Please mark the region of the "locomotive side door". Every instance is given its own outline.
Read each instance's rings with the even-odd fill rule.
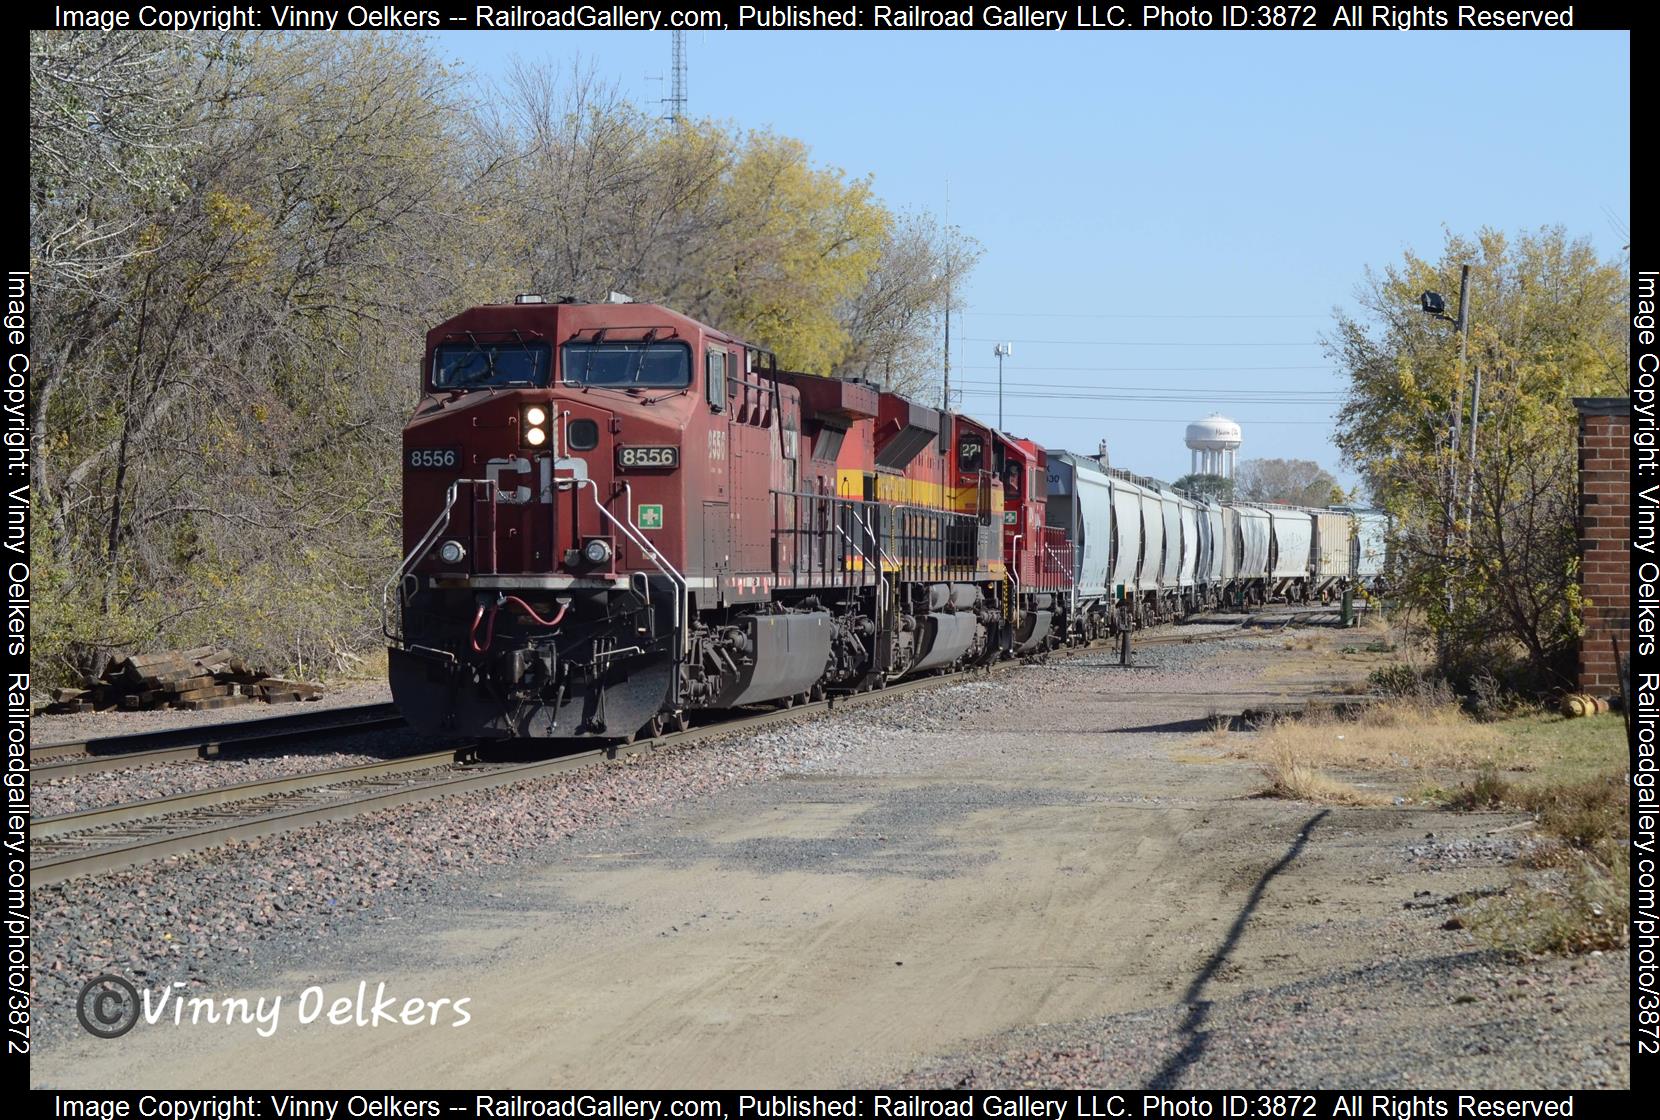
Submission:
[[[712,582],[708,603],[725,601],[731,571],[731,529],[730,510],[732,475],[731,456],[732,421],[731,372],[728,354],[724,348],[712,343],[706,348],[704,359],[706,402],[711,413],[708,425],[702,510],[702,576]]]
[[[729,502],[707,502],[703,502],[703,567],[705,576],[714,581],[712,601],[724,602],[731,569],[731,523]]]
[[[711,501],[729,502],[731,485],[732,389],[728,355],[724,349],[711,345],[704,356],[707,382],[706,398],[711,412],[707,441],[706,467],[708,471],[705,492]]]

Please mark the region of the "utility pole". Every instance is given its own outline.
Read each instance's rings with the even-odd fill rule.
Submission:
[[[1450,624],[1456,605],[1453,553],[1456,538],[1455,525],[1460,485],[1459,458],[1463,450],[1463,404],[1467,357],[1470,298],[1470,265],[1461,265],[1459,305],[1456,318],[1445,314],[1444,299],[1438,292],[1425,291],[1420,298],[1421,310],[1439,320],[1455,322],[1459,344],[1458,368],[1455,377],[1455,400],[1444,438],[1437,423],[1436,452],[1443,502],[1443,562],[1445,566],[1445,607]],[[1478,371],[1472,414],[1468,500],[1465,506],[1466,525],[1473,513],[1475,435],[1479,417],[1479,375]],[[1447,653],[1445,628],[1437,628],[1437,664],[1445,670]]]
[[[1459,358],[1456,390],[1454,443],[1455,451],[1462,445],[1462,423],[1464,384],[1467,367],[1467,339],[1469,319],[1470,279],[1470,265],[1461,266],[1459,305],[1455,327],[1459,340]]]
[[[1005,357],[1013,355],[1011,343],[1001,342],[995,345],[994,353],[998,361],[998,431],[1004,430],[1003,400],[1003,361]]]
[[[1445,593],[1447,614],[1450,621],[1454,613],[1456,604],[1451,552],[1458,535],[1455,530],[1459,483],[1458,459],[1463,447],[1463,413],[1464,385],[1467,367],[1467,346],[1470,299],[1470,265],[1461,265],[1459,303],[1455,326],[1459,342],[1459,353],[1451,436],[1448,459],[1444,508],[1444,549],[1448,566]]]
[[[953,248],[949,240],[950,233],[949,220],[949,182],[947,178],[945,188],[945,211],[947,244],[946,249],[947,255],[945,276],[946,286],[943,363],[942,411],[950,412],[950,324],[952,300],[952,266],[954,257]]]
[[[946,296],[944,340],[942,409],[948,412],[950,408],[950,325],[952,296],[951,279],[951,259],[948,254],[946,270]]]

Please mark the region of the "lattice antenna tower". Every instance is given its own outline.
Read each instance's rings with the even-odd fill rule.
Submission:
[[[671,49],[672,55],[670,93],[666,99],[667,109],[666,118],[678,124],[683,122],[687,105],[687,61],[686,32],[682,30],[671,31],[672,45]]]

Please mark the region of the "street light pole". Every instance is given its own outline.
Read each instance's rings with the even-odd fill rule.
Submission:
[[[1420,298],[1421,310],[1439,319],[1454,322],[1459,344],[1454,407],[1449,426],[1450,440],[1443,477],[1443,550],[1446,567],[1445,606],[1450,621],[1456,607],[1452,556],[1460,483],[1459,458],[1463,450],[1463,406],[1467,361],[1470,296],[1470,265],[1461,265],[1459,305],[1456,318],[1445,313],[1444,300],[1437,292],[1424,292]],[[1478,374],[1471,425],[1469,500],[1465,507],[1466,522],[1473,516],[1474,464],[1476,429],[1478,423],[1480,383]],[[1437,661],[1444,670],[1447,652],[1444,633],[1437,632]],[[1437,459],[1441,454],[1439,433]]]
[[[994,353],[998,361],[998,428],[1001,432],[1004,428],[1003,399],[1003,359],[1008,356],[1012,356],[1012,345],[1006,342],[1000,342],[995,345]]]
[[[1467,368],[1467,340],[1469,320],[1470,282],[1470,265],[1461,266],[1459,305],[1455,325],[1459,341],[1459,359],[1455,406],[1454,452],[1455,458],[1462,445],[1462,430],[1464,387]]]

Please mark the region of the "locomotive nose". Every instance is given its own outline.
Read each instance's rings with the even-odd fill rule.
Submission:
[[[613,413],[584,399],[567,399],[556,390],[524,389],[461,399],[420,417],[406,429],[404,469],[406,552],[420,547],[422,530],[429,525],[443,525],[416,571],[448,578],[564,573],[585,576],[609,570],[615,550],[594,494],[609,494]],[[597,538],[607,545],[590,553],[586,546]]]

